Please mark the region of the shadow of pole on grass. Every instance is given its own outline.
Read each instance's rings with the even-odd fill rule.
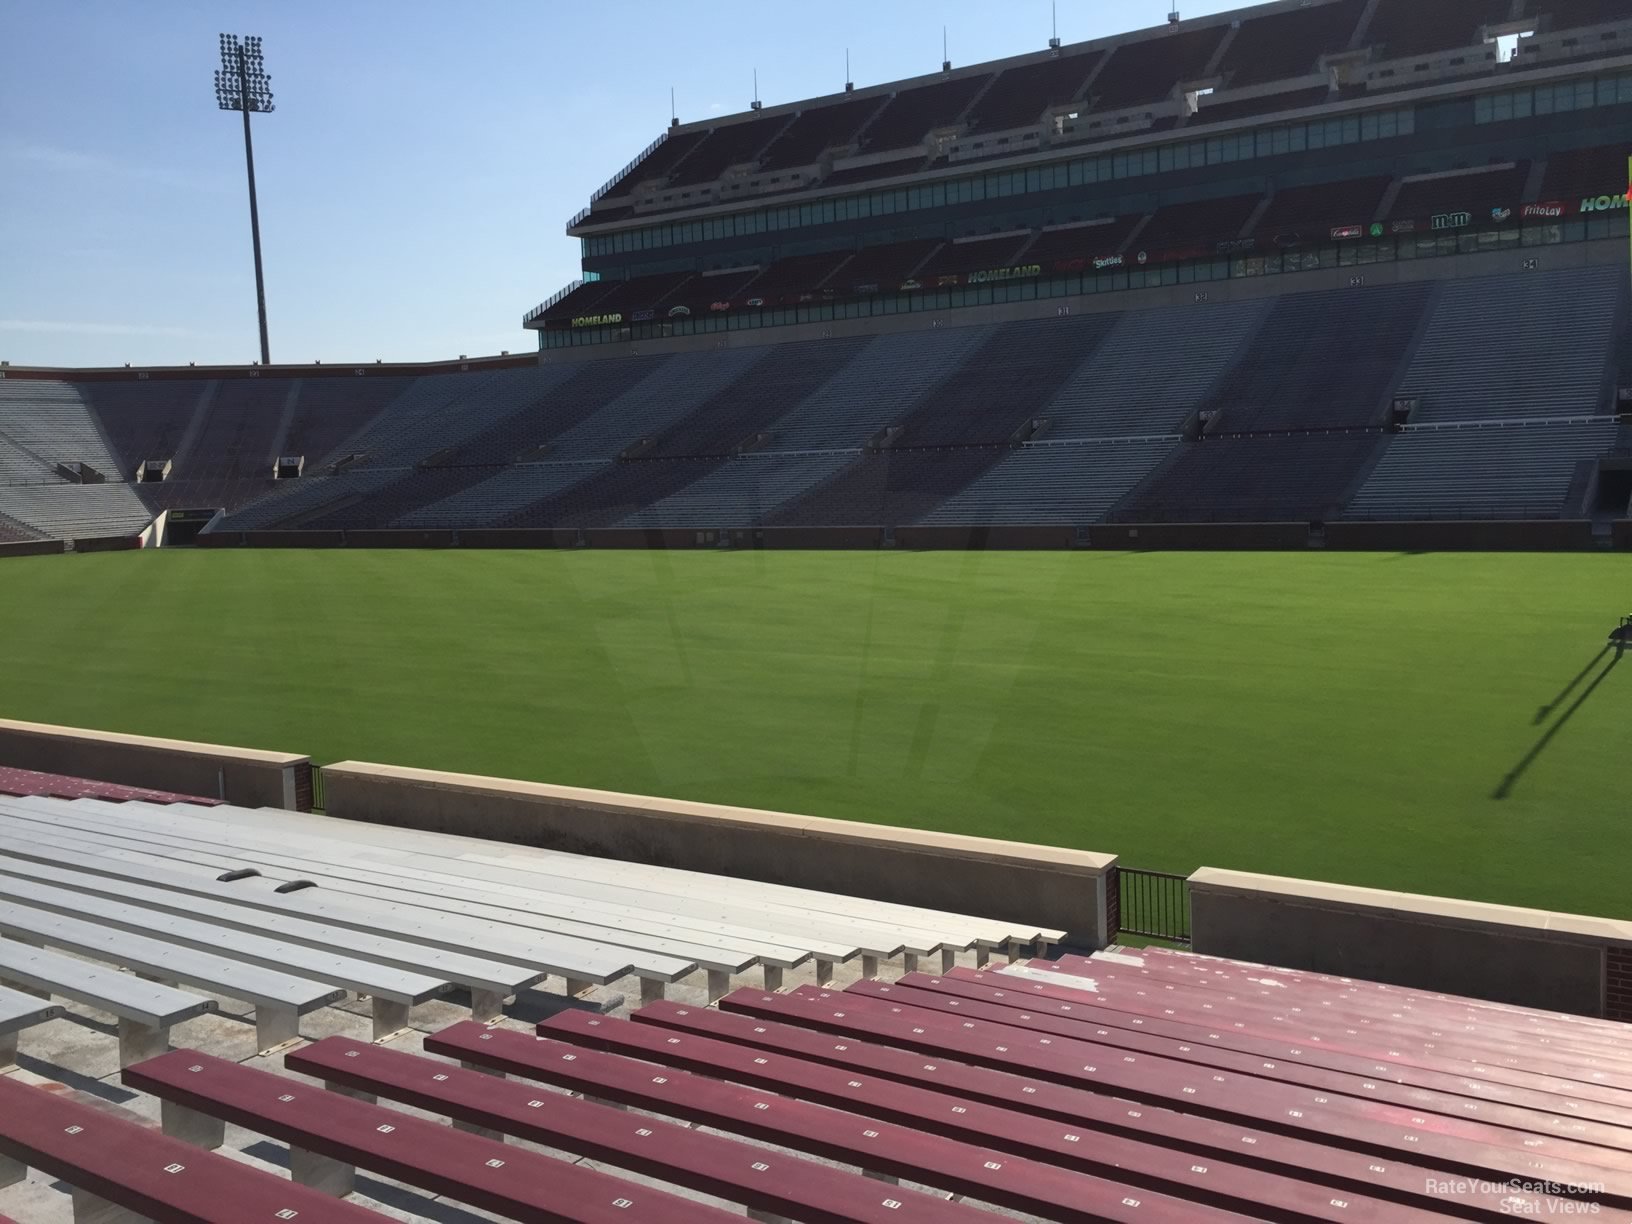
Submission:
[[[1588,675],[1598,663],[1616,647],[1614,643],[1608,643],[1589,662],[1564,688],[1552,701],[1540,707],[1533,721],[1533,725],[1541,725],[1547,718],[1571,693]]]
[[[1625,650],[1621,648],[1615,648],[1614,658],[1598,673],[1570,706],[1506,775],[1492,794],[1493,799],[1501,800],[1509,797],[1514,787],[1527,771],[1542,754],[1557,735],[1586,702],[1620,662]],[[1570,687],[1579,682],[1579,676]]]

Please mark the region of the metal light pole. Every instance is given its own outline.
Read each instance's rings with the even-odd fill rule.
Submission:
[[[269,76],[265,73],[261,37],[247,35],[242,41],[235,35],[221,34],[220,41],[222,67],[215,72],[215,88],[219,109],[242,111],[255,271],[261,359],[262,366],[270,363],[267,319],[250,119],[251,112],[270,113],[274,108]]]

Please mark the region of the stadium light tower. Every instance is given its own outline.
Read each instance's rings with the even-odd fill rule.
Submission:
[[[236,35],[220,34],[221,67],[215,72],[215,89],[219,110],[242,111],[256,284],[261,360],[263,366],[270,363],[263,269],[259,229],[250,117],[253,112],[269,113],[275,110],[269,77],[265,72],[261,37],[248,35],[241,40]]]

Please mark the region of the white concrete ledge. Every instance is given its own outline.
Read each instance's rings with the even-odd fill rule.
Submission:
[[[481,776],[344,761],[324,769],[326,809],[329,816],[471,836],[750,879],[1028,924],[1087,947],[1107,942],[1106,878],[1118,860],[1114,855],[867,823]]]

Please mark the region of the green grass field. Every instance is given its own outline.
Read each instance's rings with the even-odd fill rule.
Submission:
[[[1632,610],[1632,561],[1615,555],[675,553],[175,552],[9,560],[0,565],[0,715],[479,773],[928,827],[1116,852],[1130,865],[1187,872],[1203,863],[1632,918],[1628,745],[1632,724],[1632,664],[1598,656],[1619,614]]]

